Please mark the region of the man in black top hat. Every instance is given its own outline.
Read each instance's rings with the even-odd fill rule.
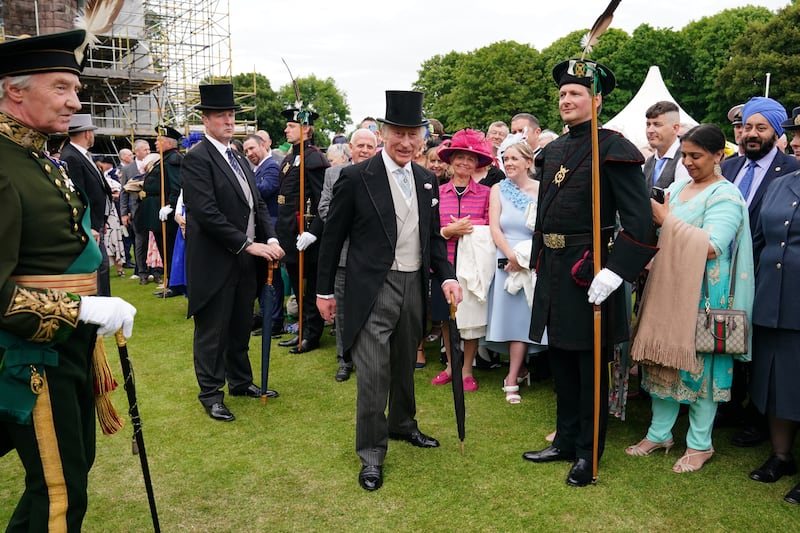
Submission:
[[[299,295],[303,290],[303,306],[301,310],[303,322],[302,340],[298,335],[289,340],[278,342],[279,346],[290,347],[290,353],[297,354],[307,352],[318,348],[324,325],[315,303],[317,268],[318,241],[322,234],[323,222],[318,215],[318,206],[322,191],[325,171],[330,165],[324,154],[313,143],[314,121],[319,115],[311,111],[302,112],[293,108],[281,112],[286,119],[285,135],[292,148],[280,165],[278,203],[278,214],[276,229],[281,246],[287,252],[284,260],[294,294]],[[300,138],[303,142],[304,198],[300,198]],[[303,288],[300,287],[299,251],[304,251]]]
[[[792,112],[792,116],[788,118],[781,125],[784,129],[792,134],[790,145],[789,145],[796,159],[800,162],[800,107],[795,107]]]
[[[532,243],[531,266],[538,274],[529,336],[538,343],[547,329],[550,364],[557,393],[557,434],[552,445],[540,451],[524,453],[523,458],[534,462],[575,461],[566,481],[571,486],[584,486],[591,482],[594,423],[593,304],[602,305],[602,339],[603,361],[608,362],[614,344],[627,339],[629,332],[624,291],[617,291],[623,280],[634,281],[657,249],[646,245],[652,222],[649,193],[641,167],[643,160],[640,151],[617,132],[599,129],[601,239],[603,254],[599,259],[603,267],[595,277],[590,259],[592,235],[591,170],[592,85],[597,78],[595,103],[600,108],[603,97],[614,89],[615,77],[605,66],[590,61],[568,60],[554,67],[553,76],[559,88],[559,109],[562,120],[569,126],[569,132],[548,144],[536,159],[537,172],[541,177],[536,225]],[[603,450],[608,409],[608,374],[605,364],[600,365],[600,397],[599,456]],[[614,230],[617,213],[623,228],[615,238]]]
[[[92,356],[97,334],[113,333],[122,326],[125,336],[131,336],[135,309],[121,299],[90,296],[96,293],[96,271],[102,259],[89,218],[89,199],[59,164],[44,152],[49,134],[66,132],[72,115],[81,108],[78,97],[86,32],[78,30],[0,43],[0,233],[3,251],[0,255],[0,456],[15,448],[25,469],[25,489],[7,527],[7,531],[80,531],[87,506],[88,473],[94,459],[96,431]]]
[[[336,272],[344,242],[349,238],[345,277],[344,305],[347,311],[342,330],[342,348],[351,351],[358,374],[356,449],[362,464],[359,479],[361,487],[369,491],[377,490],[383,483],[382,467],[390,437],[423,448],[439,447],[439,441],[420,432],[415,418],[414,373],[417,346],[424,334],[426,299],[430,271],[445,282],[441,285],[446,299],[457,304],[461,299],[461,290],[447,256],[445,240],[440,235],[437,180],[431,172],[412,161],[423,144],[427,121],[422,115],[423,93],[412,91],[386,91],[387,111],[382,123],[381,135],[385,148],[378,154],[358,164],[344,168],[334,187],[320,250],[317,306],[326,320],[333,320],[336,309],[334,290]],[[388,402],[388,416],[384,413]]]
[[[235,111],[242,108],[234,102],[232,84],[200,85],[201,103],[196,107],[201,112],[206,136],[185,155],[180,171],[186,210],[186,250],[188,317],[194,317],[194,364],[200,391],[198,398],[212,420],[233,421],[235,417],[223,402],[225,381],[232,396],[260,397],[260,389],[254,383],[248,353],[254,296],[257,292],[257,260],[278,260],[283,256],[266,207],[256,187],[253,174],[246,159],[229,145],[234,133]],[[277,397],[276,391],[268,391],[268,396]]]
[[[183,158],[178,149],[178,143],[182,136],[177,130],[168,126],[159,126],[155,128],[157,134],[156,149],[160,156],[159,159],[145,176],[140,196],[141,204],[136,214],[134,223],[139,224],[147,230],[152,231],[167,275],[171,275],[172,255],[178,228],[173,216],[181,190],[180,171]],[[158,295],[170,296],[174,294],[166,287],[163,291],[157,291]],[[161,283],[160,275],[156,274],[156,282]],[[165,232],[162,232],[162,221]]]

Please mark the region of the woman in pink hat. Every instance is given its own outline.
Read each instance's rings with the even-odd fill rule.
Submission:
[[[453,171],[452,179],[439,187],[439,204],[441,235],[447,240],[448,258],[454,265],[457,260],[456,244],[461,237],[473,232],[473,225],[488,225],[488,217],[490,189],[472,178],[478,168],[490,164],[492,160],[491,147],[481,132],[469,129],[456,132],[449,145],[443,146],[438,152],[440,159],[450,165]],[[451,382],[451,356],[449,343],[448,308],[443,296],[438,288],[440,283],[432,280],[431,308],[433,320],[442,320],[442,338],[444,339],[448,362],[448,367],[432,380],[432,385],[443,385]],[[464,362],[462,370],[464,390],[469,392],[477,390],[478,385],[472,374],[473,363],[478,346],[478,338],[464,340]]]

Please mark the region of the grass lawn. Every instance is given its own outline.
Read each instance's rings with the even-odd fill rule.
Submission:
[[[232,423],[213,422],[199,405],[192,361],[192,322],[185,319],[186,299],[158,300],[150,294],[155,287],[123,278],[112,280],[112,291],[139,308],[134,334],[129,344],[162,531],[240,532],[245,531],[650,531],[800,531],[800,507],[782,502],[783,495],[800,479],[797,475],[769,485],[750,481],[746,475],[769,455],[769,444],[746,450],[728,445],[733,429],[715,430],[716,455],[700,472],[678,475],[670,469],[685,447],[686,416],[679,419],[675,433],[677,444],[669,456],[628,457],[623,449],[643,437],[649,420],[649,401],[631,400],[626,422],[611,420],[598,485],[577,489],[565,485],[568,463],[536,465],[521,460],[522,452],[547,446],[544,437],[554,428],[555,402],[550,382],[521,388],[522,404],[507,405],[500,389],[505,370],[475,371],[480,390],[467,395],[466,455],[460,455],[449,387],[432,387],[429,382],[440,370],[437,347],[428,346],[428,367],[416,373],[418,418],[421,430],[439,439],[443,446],[428,451],[392,440],[384,468],[385,485],[373,494],[360,489],[357,480],[360,463],[354,451],[355,398],[357,374],[344,384],[333,381],[336,368],[334,338],[325,333],[321,350],[295,356],[273,343],[270,383],[281,395],[263,406],[259,400],[226,397],[226,403],[238,419]],[[98,436],[97,457],[90,475],[90,503],[83,529],[88,532],[144,532],[152,529],[139,461],[131,452],[131,430],[125,393],[121,388],[112,396],[127,425],[117,436]],[[24,474],[15,452],[0,459],[0,524],[6,524],[22,491]],[[255,376],[259,375],[261,338],[252,337],[251,352]],[[109,338],[106,344],[117,379],[122,379],[115,347]]]

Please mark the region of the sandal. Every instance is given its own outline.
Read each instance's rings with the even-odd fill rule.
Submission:
[[[502,389],[506,394],[506,401],[511,404],[519,404],[521,401],[521,397],[518,393],[519,389],[518,385],[507,386],[504,379]]]
[[[665,449],[665,455],[669,453],[670,449],[674,446],[674,439],[669,439],[668,441],[657,443],[644,438],[640,442],[625,449],[625,453],[632,456],[638,456],[640,457],[647,456],[659,449]]]
[[[687,473],[696,471],[702,468],[702,467],[713,455],[715,450],[714,450],[713,446],[709,449],[690,452],[688,447],[686,453],[673,465],[673,471],[677,473]],[[691,458],[700,456],[702,455],[706,455],[705,459],[698,465],[691,464]]]

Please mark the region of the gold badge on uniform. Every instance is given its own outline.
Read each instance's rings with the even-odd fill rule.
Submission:
[[[282,169],[281,172],[284,176],[288,172],[290,168],[290,164],[288,163],[286,163]]]
[[[559,188],[561,184],[564,180],[566,176],[569,171],[570,170],[560,164],[560,168],[557,172],[554,177],[554,182]]]
[[[574,75],[577,77],[586,77],[586,65],[583,61],[579,61],[574,64]]]
[[[38,395],[42,393],[44,389],[44,381],[43,377],[39,374],[35,366],[31,365],[30,368],[31,372],[30,385],[31,390],[34,394]]]
[[[278,195],[277,198],[277,203],[280,205],[284,205],[286,200],[284,195]]]

